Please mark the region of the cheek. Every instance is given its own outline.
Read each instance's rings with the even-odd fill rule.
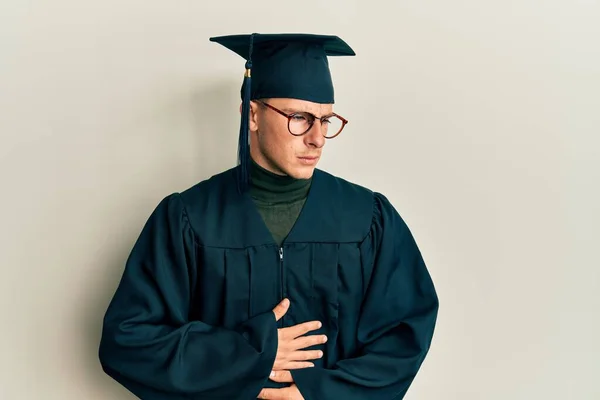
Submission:
[[[273,126],[267,126],[268,130],[265,130],[262,139],[262,145],[278,158],[283,158],[292,157],[296,146],[296,138],[287,132],[287,127]]]

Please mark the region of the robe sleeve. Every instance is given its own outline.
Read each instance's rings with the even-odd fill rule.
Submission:
[[[121,280],[104,316],[99,352],[99,358],[104,372],[143,400],[206,399],[237,399],[244,400],[256,398],[268,379],[277,351],[277,327],[274,312],[261,313],[232,330],[209,325],[197,320],[190,320],[191,305],[194,300],[198,263],[196,253],[195,237],[180,196],[175,193],[163,199],[147,221],[127,260]]]
[[[374,202],[374,214],[370,233],[361,244],[362,259],[366,287],[358,322],[357,335],[358,350],[353,357],[338,361],[331,369],[311,368],[291,371],[294,380],[305,400],[381,400],[402,399],[415,377],[430,348],[438,311],[438,298],[431,278],[413,236],[400,216],[384,196],[376,192]]]

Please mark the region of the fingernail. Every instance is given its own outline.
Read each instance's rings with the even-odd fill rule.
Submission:
[[[318,327],[316,328],[321,328],[322,327],[322,323],[321,322],[317,322],[316,326]]]
[[[270,377],[274,377],[275,375],[275,373],[276,372],[272,371],[271,370]]]
[[[320,350],[318,354],[320,358],[321,357],[323,356],[323,352],[321,351]]]
[[[327,336],[324,336],[323,341],[323,343],[327,342],[328,339]]]
[[[286,308],[289,304],[289,301],[287,298],[283,300],[283,304]]]

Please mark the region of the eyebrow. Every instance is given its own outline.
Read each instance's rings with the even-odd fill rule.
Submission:
[[[296,109],[288,108],[282,108],[282,112],[283,111],[287,113],[306,113],[314,115],[315,114],[309,113],[311,112]],[[322,116],[319,118],[330,117],[334,116],[334,114],[336,113],[332,112],[330,113]]]

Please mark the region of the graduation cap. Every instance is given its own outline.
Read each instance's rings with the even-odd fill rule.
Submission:
[[[241,91],[242,97],[242,108],[238,149],[238,161],[241,167],[240,189],[244,191],[249,180],[249,147],[248,142],[250,101],[263,98],[293,98],[317,103],[334,104],[334,90],[327,56],[354,56],[355,52],[338,36],[288,33],[284,34],[254,34],[211,37],[210,41],[218,43],[239,55],[246,60],[244,78]]]

